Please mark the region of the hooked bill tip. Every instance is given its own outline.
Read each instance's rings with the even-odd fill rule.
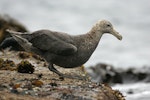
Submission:
[[[117,37],[119,38],[117,39],[122,40],[122,36],[121,35]]]

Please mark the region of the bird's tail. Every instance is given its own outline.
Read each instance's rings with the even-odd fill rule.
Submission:
[[[13,33],[16,34],[23,34],[21,32],[17,32],[9,29],[5,30],[11,34]]]
[[[14,31],[10,30],[7,30],[7,32],[9,32],[12,37],[18,42],[18,45],[19,43],[21,47],[24,48],[25,51],[34,53],[39,54],[41,54],[41,51],[35,47],[34,47],[30,41],[28,41],[28,39],[24,37],[23,36],[24,33]],[[29,36],[31,35],[27,34],[25,34]]]
[[[20,45],[21,46],[26,50],[24,51],[30,52],[32,47],[32,43],[31,43],[26,39],[21,36],[22,33],[21,32],[17,32],[12,30],[7,30],[9,29],[5,30],[10,33],[10,34]]]

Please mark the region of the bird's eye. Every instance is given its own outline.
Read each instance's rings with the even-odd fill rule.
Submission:
[[[107,23],[107,27],[110,27],[112,25],[108,24]]]

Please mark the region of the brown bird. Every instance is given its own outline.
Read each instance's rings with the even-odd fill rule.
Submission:
[[[18,43],[28,52],[32,52],[37,54],[44,58],[49,64],[48,68],[49,68],[50,71],[54,72],[60,76],[63,77],[72,77],[61,73],[55,68],[54,68],[53,64],[57,65],[64,68],[74,68],[82,65],[87,62],[95,50],[101,38],[104,33],[108,33],[113,35],[119,39],[120,41],[122,38],[122,37],[118,32],[114,30],[112,25],[109,21],[105,20],[101,20],[103,21],[98,21],[92,28],[90,31],[85,34],[79,35],[70,35],[66,33],[53,31],[49,30],[42,30],[36,31],[32,33],[24,33],[16,32],[11,30],[7,30]]]

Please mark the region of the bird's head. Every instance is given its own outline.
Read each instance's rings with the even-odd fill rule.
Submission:
[[[95,31],[100,32],[103,34],[104,33],[109,33],[113,35],[120,40],[122,40],[122,36],[115,30],[114,30],[113,26],[109,21],[105,20],[100,20],[102,21],[98,21],[93,28],[94,28]]]

